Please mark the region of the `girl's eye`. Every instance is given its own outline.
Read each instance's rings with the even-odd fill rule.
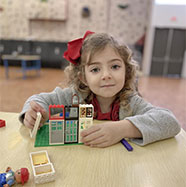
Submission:
[[[96,73],[100,71],[100,69],[98,68],[95,68],[91,69],[92,74],[93,73]]]
[[[114,65],[113,64],[112,69],[119,69],[121,67],[118,65]]]

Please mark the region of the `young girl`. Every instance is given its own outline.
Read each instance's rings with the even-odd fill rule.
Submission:
[[[48,108],[50,104],[71,105],[72,103],[72,94],[78,94],[81,103],[93,104],[95,112],[95,119],[104,120],[102,124],[94,125],[80,133],[82,137],[82,142],[86,145],[93,147],[106,147],[117,143],[123,138],[129,138],[135,143],[142,146],[156,141],[172,137],[180,132],[180,125],[172,113],[166,109],[160,108],[153,106],[138,95],[135,88],[136,76],[136,65],[132,59],[131,52],[126,45],[122,45],[111,36],[107,34],[100,34],[87,31],[83,38],[74,40],[68,43],[68,50],[64,53],[64,57],[71,63],[66,69],[69,79],[69,83],[70,87],[64,89],[57,87],[52,93],[42,93],[32,96],[27,100],[19,117],[20,121],[24,123],[24,125],[32,129],[36,119],[36,113],[39,111],[42,115],[42,125],[48,118]]]

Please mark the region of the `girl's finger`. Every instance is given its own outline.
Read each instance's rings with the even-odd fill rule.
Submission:
[[[48,118],[48,114],[45,109],[43,109],[39,112],[41,112],[42,117],[41,121],[43,122]]]
[[[105,140],[104,136],[100,136],[100,137],[88,142],[89,145],[96,145],[101,144],[107,141]]]
[[[25,118],[29,120],[27,121],[34,119],[32,120],[36,120],[37,116],[37,113],[35,111],[31,110],[30,110],[25,114]]]
[[[82,137],[82,142],[87,143],[91,142],[98,138],[102,137],[104,135],[99,131],[94,131],[94,132],[86,136]]]
[[[41,112],[43,109],[44,111],[43,107],[34,101],[31,101],[30,103],[31,109],[35,111],[36,112]]]
[[[100,130],[101,129],[99,125],[97,125],[93,126],[95,125],[91,126],[90,128],[86,129],[81,132],[81,136],[84,137],[89,135],[95,132]]]
[[[34,124],[29,123],[31,122],[27,122],[29,121],[25,118],[23,122],[25,126],[31,129],[33,129],[34,125]]]

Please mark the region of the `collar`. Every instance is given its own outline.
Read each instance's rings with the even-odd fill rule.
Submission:
[[[91,103],[94,107],[94,119],[101,120],[107,120],[118,121],[119,119],[119,100],[114,100],[114,101],[111,106],[110,109],[111,110],[107,113],[102,113],[101,110],[99,103],[96,97],[94,96],[92,101]]]

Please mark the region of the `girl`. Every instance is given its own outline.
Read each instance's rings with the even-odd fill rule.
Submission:
[[[106,147],[117,143],[123,138],[129,138],[135,143],[142,146],[156,141],[172,137],[180,132],[180,125],[172,113],[166,109],[164,109],[153,106],[138,95],[135,88],[136,76],[136,65],[132,59],[131,52],[126,45],[122,45],[111,36],[107,34],[98,34],[88,31],[87,31],[83,38],[74,40],[68,43],[68,49],[64,54],[64,58],[70,61],[70,65],[65,70],[69,78],[69,88],[62,89],[58,87],[51,93],[43,93],[36,95],[34,95],[27,100],[19,117],[20,121],[24,123],[24,125],[32,129],[36,119],[36,113],[39,111],[42,115],[42,123],[48,119],[48,107],[50,104],[71,105],[72,103],[71,99],[73,94],[77,94],[80,98],[80,103],[91,103],[94,105],[95,115],[95,119],[102,120],[107,120],[100,124],[91,127],[85,130],[81,134],[82,138],[82,142],[86,145],[94,147]]]

